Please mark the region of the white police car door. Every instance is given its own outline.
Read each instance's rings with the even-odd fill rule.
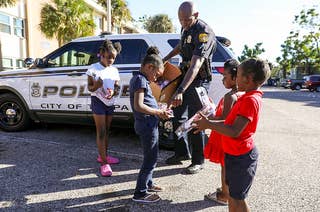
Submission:
[[[88,112],[91,112],[89,102],[90,94],[87,89],[87,78],[86,73],[88,66],[93,61],[89,61],[97,54],[98,47],[101,42],[97,41],[95,42],[72,42],[58,49],[43,59],[45,64],[45,68],[38,68],[35,72],[36,74],[32,77],[30,82],[31,90],[30,98],[32,107],[33,110],[37,112],[38,116],[44,115],[45,116],[51,115],[58,116],[60,114],[64,117],[69,114],[73,116],[76,115],[86,117]]]

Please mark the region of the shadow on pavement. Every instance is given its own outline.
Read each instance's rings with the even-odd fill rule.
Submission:
[[[96,149],[84,147],[81,145],[62,145],[58,143],[31,142],[22,138],[18,138],[14,141],[10,140],[0,142],[0,208],[12,211],[62,211],[66,210],[87,211],[95,211],[99,210],[112,211],[145,211],[147,207],[155,211],[159,211],[158,205],[143,206],[132,202],[131,198],[141,163],[141,159],[137,158],[126,158],[120,157],[122,163],[112,166],[114,173],[113,177],[100,177],[99,170],[99,165],[96,161]],[[182,174],[185,166],[166,166],[164,162],[160,161],[154,174],[154,179]],[[199,209],[212,206],[212,203],[198,202],[193,202],[174,204],[167,200],[164,200],[159,203],[164,209],[169,207],[173,211],[178,211],[178,208],[185,208],[184,211],[193,211],[188,209],[191,205]]]

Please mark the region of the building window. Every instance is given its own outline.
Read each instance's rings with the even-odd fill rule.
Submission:
[[[6,33],[11,34],[10,21],[10,17],[6,15],[0,13],[0,32],[2,32]]]
[[[95,34],[100,34],[103,30],[103,23],[102,18],[98,16],[94,16],[95,30]]]
[[[13,63],[12,62],[13,60],[9,58],[2,58],[2,62],[4,70],[11,69],[13,68]]]
[[[25,67],[24,60],[21,59],[17,59],[16,62],[16,68],[21,68]]]
[[[20,37],[24,37],[24,23],[23,19],[16,18],[12,19],[14,20],[14,34]]]

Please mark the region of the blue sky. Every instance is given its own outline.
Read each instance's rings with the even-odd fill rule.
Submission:
[[[293,23],[294,16],[299,14],[302,9],[311,8],[312,5],[320,4],[320,0],[270,0],[266,1],[252,0],[194,0],[197,6],[199,13],[199,17],[209,24],[213,29],[217,35],[224,36],[231,40],[231,46],[236,55],[240,55],[245,44],[252,48],[256,43],[261,42],[263,43],[262,47],[267,51],[261,56],[270,61],[274,62],[276,57],[281,55],[280,46],[289,34],[290,30],[294,29]],[[158,14],[168,14],[179,33],[180,25],[177,16],[177,12],[179,5],[184,1],[180,0],[127,0],[128,6],[132,14],[133,18],[137,20],[144,15],[151,16]],[[320,10],[320,6],[317,9]]]

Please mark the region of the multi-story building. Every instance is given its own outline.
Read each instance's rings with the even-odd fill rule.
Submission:
[[[55,39],[49,39],[45,37],[43,33],[42,34],[39,27],[40,21],[40,11],[45,3],[50,3],[50,0],[17,0],[16,5],[12,7],[0,8],[0,53],[0,59],[4,70],[11,69],[20,68],[24,66],[23,60],[27,57],[38,58],[46,55],[58,47],[58,41]],[[107,15],[106,10],[98,4],[96,0],[84,0],[93,10],[93,16],[96,27],[94,33],[95,35],[99,34],[107,29],[107,23],[106,19]],[[129,23],[121,29],[117,27],[113,27],[113,33],[122,33],[141,32],[130,23]]]

